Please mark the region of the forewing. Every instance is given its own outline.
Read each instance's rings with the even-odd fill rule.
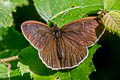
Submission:
[[[70,23],[64,26],[63,27],[61,30],[62,31],[62,35],[67,36],[65,37],[69,38],[74,41],[84,46],[88,47],[95,43],[101,35],[102,34],[104,30],[104,26],[99,22],[101,21],[98,21],[96,17],[88,17],[86,18],[80,19]]]
[[[69,69],[73,68],[77,66],[87,58],[88,54],[88,49],[84,46],[83,46],[78,43],[77,43],[70,39],[64,36],[61,37],[60,47],[61,45],[60,49],[61,47],[62,57],[60,63],[61,64],[61,68],[64,69]]]
[[[53,32],[53,30],[46,25],[42,23],[35,21],[26,21],[28,22],[24,22],[21,27],[22,29],[22,31],[27,40],[36,48],[38,49],[39,55],[39,56],[44,64],[48,67],[54,70],[55,68],[56,70],[60,68],[60,64],[58,58],[58,56],[56,50],[56,43],[54,35],[52,34]]]
[[[52,29],[50,28],[46,25],[40,22],[34,21],[27,21],[23,23],[21,27],[23,33],[25,37],[35,48],[40,49],[44,47],[49,41],[50,38],[52,34],[51,35]]]

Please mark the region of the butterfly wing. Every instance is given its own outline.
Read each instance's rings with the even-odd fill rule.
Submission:
[[[83,61],[85,60],[83,59],[86,59],[88,55],[88,49],[84,46],[83,46],[78,43],[77,43],[74,41],[70,39],[65,36],[63,36],[62,35],[61,40],[59,44],[60,47],[59,47],[61,50],[62,57],[60,61],[61,70],[62,69],[69,69],[73,68],[77,66]]]
[[[52,70],[56,70],[61,69],[60,62],[59,58],[58,57],[56,46],[56,43],[54,35],[53,37],[52,35],[51,39],[50,39],[48,44],[46,44],[48,45],[44,47],[42,51],[39,51],[39,55],[46,66],[52,69]]]
[[[23,33],[25,37],[35,48],[39,49],[43,48],[46,44],[47,43],[48,43],[51,36],[52,29],[50,28],[46,25],[40,22],[34,21],[28,21],[24,22],[21,26],[22,33]]]
[[[53,30],[46,25],[42,23],[34,21],[28,21],[23,23],[22,26],[22,31],[27,40],[36,48],[38,49],[39,55],[44,64],[48,67],[54,70],[63,69],[73,68],[74,67],[78,65],[86,58],[88,54],[88,50],[87,47],[93,44],[99,37],[102,32],[103,31],[98,31],[98,34],[97,31],[98,26],[100,26],[98,22],[95,19],[95,17],[89,17],[87,18],[81,19],[66,25],[61,29],[62,35],[60,38],[60,40],[59,45],[56,45],[56,41],[55,36],[51,33],[53,33]],[[57,50],[58,47],[62,56],[60,60]]]
[[[51,28],[44,24],[40,22],[34,21],[27,21],[23,23],[21,27],[23,33],[26,39],[37,49],[38,49],[39,55],[39,56],[44,64],[48,67],[53,69],[57,69],[60,68],[60,64],[58,58],[58,56],[56,50],[56,43],[55,38],[52,33],[53,32],[52,28]]]
[[[63,27],[61,30],[62,32],[61,43],[59,45],[62,51],[60,52],[62,52],[61,67],[63,69],[67,69],[72,68],[78,65],[86,59],[88,55],[88,47],[95,43],[100,36],[104,30],[104,29],[103,25],[99,24],[99,23],[96,19],[96,17],[88,17],[86,18],[85,18],[75,21],[64,26]]]
[[[98,39],[98,37],[99,39],[104,30],[104,26],[98,21],[96,17],[88,17],[86,18],[80,19],[76,21],[70,23],[62,27],[62,35],[63,35],[72,40],[84,46],[88,47],[94,44]]]

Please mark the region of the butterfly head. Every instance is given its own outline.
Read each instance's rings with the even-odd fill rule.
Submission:
[[[60,29],[57,27],[57,24],[53,24],[53,33],[56,39],[56,40],[60,40],[59,39],[61,35]]]

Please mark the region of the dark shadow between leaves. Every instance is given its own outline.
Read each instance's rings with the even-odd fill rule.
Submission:
[[[21,32],[21,28],[20,27],[23,22],[29,20],[34,20],[42,22],[46,23],[45,22],[39,15],[36,10],[34,6],[34,4],[33,0],[27,0],[29,1],[29,5],[24,6],[22,7],[18,7],[16,8],[16,12],[14,12],[12,13],[14,21],[15,27],[15,29]]]
[[[115,80],[119,79],[120,65],[119,60],[120,62],[120,57],[119,59],[120,55],[120,37],[115,34],[116,35],[111,34],[107,31],[106,31],[101,39],[100,38],[99,44],[103,45],[101,46],[103,47],[99,48],[93,58],[93,60],[96,70],[96,72],[91,73],[90,78],[92,80]]]

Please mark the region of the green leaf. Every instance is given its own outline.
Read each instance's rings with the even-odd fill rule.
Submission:
[[[26,40],[21,33],[17,32],[13,27],[12,27],[8,28],[8,29],[4,35],[3,36],[2,35],[3,39],[4,40],[0,41],[0,45],[2,48],[0,49],[19,49],[20,50],[29,45],[29,44]]]
[[[19,71],[21,72],[21,75],[25,75],[23,74],[26,73],[30,72],[29,66],[27,66],[23,64],[20,62],[18,62],[17,67],[19,67]]]
[[[120,12],[116,11],[112,11],[114,10],[111,11],[107,13],[103,16],[103,21],[102,19],[104,26],[105,24],[106,30],[107,28],[110,32],[117,33],[119,36],[120,34]]]
[[[11,57],[16,55],[18,52],[18,50],[13,49],[15,50],[9,49],[4,50],[0,51],[0,59],[5,58]]]
[[[19,69],[10,69],[10,73],[9,74],[8,71],[8,66],[4,64],[0,63],[0,80],[32,80],[30,78],[30,74],[26,73],[23,75],[21,75],[21,71],[20,73]],[[8,78],[8,74],[11,76],[9,77]]]
[[[1,80],[1,78],[8,78],[8,66],[4,64],[0,63],[0,79]],[[21,75],[18,69],[14,69],[16,70],[10,70],[10,77],[16,76],[20,75],[19,76]]]
[[[104,9],[109,11],[112,10],[120,10],[120,6],[119,8],[120,4],[120,1],[118,0],[103,0],[104,4]]]
[[[24,5],[28,5],[28,3],[29,5],[28,0],[11,0],[9,1],[15,5],[13,6],[17,6],[22,7]]]
[[[46,67],[41,61],[36,50],[32,47],[31,46],[24,49],[20,53],[19,59],[21,63],[27,66],[29,66],[29,69],[35,74],[32,74],[32,76],[34,79],[35,80],[55,80],[58,76],[60,79],[61,80],[71,80],[69,79],[74,80],[89,80],[89,76],[91,72],[95,71],[95,69],[92,62],[93,55],[100,46],[100,45],[95,44],[94,46],[89,49],[90,52],[88,58],[81,64],[76,68],[75,68],[71,70],[66,70],[54,71]]]
[[[98,10],[103,9],[103,4],[102,0],[90,0],[92,1],[84,0],[51,0],[53,1],[47,0],[34,0],[35,4],[35,6],[39,14],[44,20],[49,21],[47,20],[51,20],[56,23],[57,23],[60,28],[65,24],[66,24],[71,21],[78,19],[79,19],[85,16],[89,13],[94,12],[95,14]]]
[[[41,61],[39,57],[36,49],[34,49],[31,45],[30,47],[24,48],[19,54],[19,59],[22,64],[26,65],[30,66],[29,67],[32,71],[33,72],[39,74],[45,74],[43,73],[47,74],[45,73],[49,74],[50,71],[50,74],[52,70],[45,67],[45,66]],[[47,69],[47,73],[46,71]],[[49,72],[48,73],[48,71],[49,71]]]
[[[19,76],[21,76],[21,74],[18,69],[14,69],[16,70],[11,70],[10,73],[10,77]]]
[[[11,76],[9,77],[17,76],[21,73],[16,69],[16,66],[17,62],[15,61],[13,61],[9,63],[11,65],[10,74],[8,72],[8,64],[4,64],[0,63],[0,80],[3,78],[8,78],[8,74]],[[7,50],[0,51],[0,59],[6,58],[17,55],[18,51],[18,50],[13,49],[15,50],[9,49],[5,49]]]
[[[4,35],[7,30],[7,29],[2,27],[1,25],[0,27],[0,41],[4,39],[3,38],[2,36]]]
[[[0,78],[4,78],[8,76],[8,75],[7,72],[8,74],[8,69],[6,65],[1,63],[0,64]]]
[[[22,4],[28,4],[28,1],[26,0],[0,0],[0,27],[7,27],[13,24],[12,12],[15,11],[16,6],[22,6]]]
[[[11,26],[9,25],[13,25],[13,21],[12,12],[16,10],[14,9],[18,6],[22,6],[23,4],[26,5],[28,4],[28,0],[0,0],[0,41],[3,39],[2,36],[3,35],[5,31],[7,31],[6,27]]]
[[[6,67],[3,63],[2,66],[0,63],[0,69],[1,67],[0,72],[0,80],[31,80],[30,75],[27,73],[22,76],[18,69],[12,70],[11,69],[10,76],[11,77],[8,77],[8,73],[7,66]]]

